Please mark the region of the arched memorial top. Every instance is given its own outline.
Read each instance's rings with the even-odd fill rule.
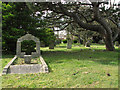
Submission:
[[[27,34],[21,37],[17,40],[17,46],[16,53],[18,57],[25,57],[23,56],[27,53],[23,52],[21,52],[21,42],[25,40],[33,40],[36,44],[36,52],[30,52],[32,53],[32,57],[35,57],[40,56],[40,42],[38,38],[30,34]]]
[[[32,40],[36,42],[39,42],[39,39],[36,37],[30,34],[27,34],[23,36],[18,39],[17,42],[21,42],[25,40]]]

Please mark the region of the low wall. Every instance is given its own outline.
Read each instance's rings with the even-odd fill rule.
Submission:
[[[42,56],[40,56],[40,60],[42,64],[42,67],[43,71],[42,69],[43,73],[48,73],[49,71],[48,72],[48,67]]]
[[[17,55],[15,55],[15,57],[4,67],[2,75],[3,74],[7,74],[8,72],[8,68],[9,70],[10,64],[11,66],[16,59],[17,59]]]

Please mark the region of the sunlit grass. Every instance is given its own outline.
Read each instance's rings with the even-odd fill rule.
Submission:
[[[56,45],[55,49],[51,49],[51,51],[48,47],[42,48],[44,47],[40,48],[43,52],[42,51],[42,55],[49,67],[49,73],[45,73],[29,74],[12,74],[14,75],[8,74],[1,77],[3,77],[3,81],[2,86],[5,88],[49,88],[117,88],[118,86],[118,52],[116,51],[105,51],[105,46],[103,45],[91,45],[91,47],[89,48],[87,48],[82,45],[78,46],[79,45],[73,45],[72,49],[66,49],[66,44]],[[8,56],[4,55],[3,57],[2,64],[3,62],[3,67],[11,60],[13,56]],[[106,75],[109,74],[110,74],[110,76]]]

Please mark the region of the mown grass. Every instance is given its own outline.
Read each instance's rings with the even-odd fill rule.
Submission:
[[[61,44],[56,46],[55,49],[50,50],[48,47],[40,49],[43,51],[42,55],[49,67],[49,73],[45,73],[29,74],[11,74],[3,75],[2,78],[2,87],[5,88],[118,88],[118,54],[117,50],[115,51],[105,51],[105,46],[103,45],[91,45],[91,48],[87,48],[81,45],[79,46],[74,44],[72,49],[66,49],[66,48],[65,44]],[[10,56],[4,55],[2,60],[3,68],[13,57],[13,55],[8,55]],[[116,49],[118,49],[117,46]],[[108,75],[109,73],[110,75],[110,76]]]

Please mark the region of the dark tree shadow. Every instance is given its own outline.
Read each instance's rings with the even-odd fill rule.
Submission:
[[[64,61],[62,60],[70,60],[74,59],[79,60],[88,60],[89,58],[90,61],[94,61],[96,63],[107,65],[118,65],[118,59],[114,60],[111,59],[111,57],[107,56],[104,55],[104,53],[108,53],[110,52],[105,51],[100,51],[102,52],[105,52],[102,54],[98,56],[100,57],[94,57],[94,53],[91,57],[91,52],[87,52],[87,53],[86,55],[86,50],[82,50],[82,51],[79,50],[74,52],[72,51],[73,52],[68,51],[70,52],[66,51],[44,51],[43,54],[43,58],[45,56],[45,58],[44,58],[47,63],[48,66],[50,62],[51,63],[63,63]],[[79,57],[80,56],[81,56],[84,55],[83,58]],[[99,52],[100,50],[95,50]],[[51,56],[53,59],[50,59]],[[48,57],[47,59],[46,57],[47,55]],[[101,59],[104,58],[106,59]]]

